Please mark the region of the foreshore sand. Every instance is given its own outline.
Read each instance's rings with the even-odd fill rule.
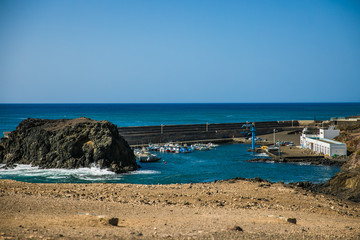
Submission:
[[[333,196],[312,193],[301,188],[287,186],[281,183],[273,183],[251,180],[234,179],[209,183],[158,185],[117,184],[40,184],[19,182],[10,180],[0,180],[0,239],[360,239],[360,204],[339,199]]]

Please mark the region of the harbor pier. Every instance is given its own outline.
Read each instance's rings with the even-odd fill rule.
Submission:
[[[248,137],[251,129],[242,127],[248,122],[241,122],[239,123],[211,123],[197,124],[175,125],[142,126],[126,127],[118,127],[120,135],[123,136],[130,146],[139,146],[151,143],[184,142],[199,142],[208,141],[220,143],[223,142],[232,142],[234,138]],[[254,122],[253,123],[257,130],[257,135],[260,135],[273,133],[274,129],[278,132],[287,130],[290,131],[296,131],[301,129],[299,121],[276,121]]]

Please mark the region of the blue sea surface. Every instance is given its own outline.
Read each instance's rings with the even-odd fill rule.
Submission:
[[[21,165],[14,169],[0,169],[0,178],[5,179],[10,179],[29,182],[48,183],[84,183],[95,182],[118,183],[157,184],[186,183],[208,182],[238,177],[247,178],[259,177],[271,181],[295,182],[299,181],[322,182],[332,177],[335,173],[339,171],[340,167],[295,164],[287,163],[260,163],[246,162],[246,160],[257,157],[262,157],[247,151],[250,145],[246,144],[226,144],[212,150],[181,154],[167,153],[161,153],[157,154],[163,159],[161,161],[152,163],[138,163],[142,166],[139,170],[125,174],[116,174],[112,172],[94,167],[92,168],[70,169],[41,169],[25,165]]]
[[[212,104],[0,104],[0,132],[14,130],[21,121],[27,118],[37,118],[50,119],[69,118],[86,117],[98,120],[107,120],[119,126],[133,126],[185,124],[223,123],[263,121],[300,120],[326,120],[332,117],[344,117],[354,115],[360,115],[360,103],[242,103],[218,104],[214,103]]]
[[[50,119],[88,117],[97,120],[107,120],[119,126],[131,126],[183,124],[222,123],[251,121],[295,120],[325,120],[334,117],[342,117],[354,115],[360,115],[360,103],[301,103],[235,104],[0,104],[0,132],[13,131],[21,121],[27,118],[39,118]],[[330,166],[319,166],[295,164],[267,163],[251,163],[245,161],[254,157],[252,153],[247,152],[248,144],[228,144],[209,151],[184,154],[159,154],[162,160],[156,163],[142,163],[139,170],[126,174],[117,174],[95,167],[72,170],[64,169],[41,169],[20,164],[16,169],[0,169],[0,178],[32,182],[68,182],[72,183],[83,182],[135,183],[148,184],[159,184],[201,182],[206,182],[237,177],[250,178],[258,177],[272,181],[296,182],[301,181],[322,182],[332,177],[341,168]]]

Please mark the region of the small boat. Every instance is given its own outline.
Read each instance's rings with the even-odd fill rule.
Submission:
[[[148,149],[150,151],[160,151],[160,147],[161,149],[160,145],[156,144],[149,144]]]
[[[139,161],[144,163],[149,162],[156,162],[162,159],[155,154],[150,154],[148,155],[140,158]]]
[[[160,160],[161,158],[159,157],[155,154],[149,153],[151,152],[144,150],[146,149],[139,150],[141,149],[135,149],[134,152],[135,157],[141,162],[155,162]]]
[[[186,147],[181,147],[179,151],[181,153],[189,153],[193,152],[193,149]]]

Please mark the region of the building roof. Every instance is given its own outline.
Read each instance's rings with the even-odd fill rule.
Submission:
[[[317,138],[319,137],[313,138],[315,137],[309,137],[312,139],[316,140],[330,144],[345,145],[345,143],[340,142],[328,139],[322,138]]]

